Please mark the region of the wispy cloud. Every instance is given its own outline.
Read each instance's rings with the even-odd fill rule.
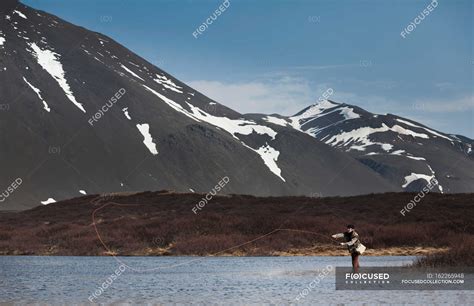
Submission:
[[[288,69],[305,70],[324,70],[341,68],[356,67],[360,66],[360,64],[340,64],[338,65],[310,65],[296,66],[288,67]]]
[[[455,112],[474,111],[474,96],[465,96],[460,98],[452,98],[454,99],[449,98],[441,100],[426,100],[428,99],[420,100],[416,100],[414,103],[415,106],[424,111],[438,113]]]
[[[213,99],[241,113],[278,113],[284,115],[291,115],[314,102],[317,98],[317,91],[304,79],[286,76],[277,78],[261,80],[257,80],[252,82],[226,83],[218,81],[204,80],[199,80],[186,82],[192,87]]]
[[[448,90],[452,90],[456,88],[454,83],[449,82],[440,82],[435,84],[435,87],[442,91]]]

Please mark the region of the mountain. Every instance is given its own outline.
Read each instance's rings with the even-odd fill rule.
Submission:
[[[406,191],[420,191],[433,179],[439,182],[432,191],[440,192],[455,193],[473,192],[474,188],[474,156],[472,150],[474,141],[466,137],[439,132],[414,121],[391,114],[381,115],[371,113],[356,106],[326,100],[306,108],[291,117],[275,117],[261,116],[271,122],[286,126],[290,126],[311,136],[335,148],[352,156],[391,182]]]
[[[210,99],[138,56],[107,36],[73,25],[54,16],[13,1],[1,3],[0,30],[0,129],[0,165],[2,172],[0,179],[0,209],[24,209],[86,194],[167,189],[183,192],[216,193],[218,188],[221,194],[286,195],[314,195],[322,196],[367,194],[402,190],[399,183],[395,184],[348,153],[326,144],[292,126],[283,126],[278,122],[240,114]]]

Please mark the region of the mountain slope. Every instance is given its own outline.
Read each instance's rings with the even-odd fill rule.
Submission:
[[[407,191],[419,191],[434,178],[440,183],[435,186],[434,191],[455,193],[470,192],[474,191],[474,156],[472,150],[473,140],[463,136],[441,133],[411,120],[390,114],[384,115],[373,114],[355,106],[328,101],[322,101],[303,110],[291,117],[279,117],[280,124],[293,127],[341,151],[348,153],[393,183]]]
[[[1,142],[0,159],[2,171],[0,186],[5,186],[5,191],[0,198],[0,209],[23,209],[84,194],[126,191],[168,189],[184,192],[209,192],[226,176],[230,182],[222,189],[222,193],[241,193],[259,195],[349,195],[402,190],[348,155],[290,127],[284,127],[258,119],[252,120],[204,96],[106,36],[75,26],[47,13],[19,4],[13,10],[2,3],[2,15],[0,19],[0,96],[5,106],[0,113]],[[12,183],[19,178],[22,184]]]

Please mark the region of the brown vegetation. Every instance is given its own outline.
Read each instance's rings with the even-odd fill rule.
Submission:
[[[464,266],[474,267],[474,238],[471,236],[458,239],[456,239],[454,245],[453,243],[451,247],[448,251],[428,255],[417,260],[413,265],[420,267],[430,267],[459,266],[466,267]]]
[[[452,249],[448,252],[427,257],[425,263],[442,261],[451,262],[473,255],[466,250],[472,248],[474,205],[471,194],[443,195],[430,193],[410,212],[404,218],[399,210],[415,196],[410,193],[394,193],[347,197],[319,198],[295,197],[259,197],[235,195],[214,197],[197,215],[191,210],[203,197],[198,194],[177,194],[169,192],[146,192],[137,194],[99,197],[92,195],[39,207],[26,211],[0,214],[0,254],[86,255],[301,255],[327,254],[344,255],[346,251],[330,238],[331,234],[342,231],[347,223],[354,223],[363,243],[369,248],[368,255],[391,254],[423,254],[425,250]],[[96,227],[105,246],[101,242],[96,233],[92,217],[94,210]]]

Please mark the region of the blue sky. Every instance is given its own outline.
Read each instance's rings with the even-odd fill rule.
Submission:
[[[473,5],[471,0],[437,0],[438,6],[404,38],[400,34],[432,1],[328,0],[230,0],[230,6],[197,39],[192,34],[224,1],[209,0],[22,0],[26,4],[50,12],[68,21],[108,35],[151,62],[223,104],[243,113],[253,112],[276,113],[290,115],[312,103],[329,87],[334,90],[333,100],[356,105],[376,113],[392,113],[416,120],[441,131],[474,137],[473,71],[474,67],[473,42]]]

